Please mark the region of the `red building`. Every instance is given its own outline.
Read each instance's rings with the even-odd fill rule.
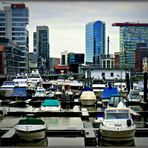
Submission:
[[[4,74],[4,70],[5,66],[4,67],[5,63],[4,65],[5,61],[5,57],[4,59],[5,55],[4,57],[5,49],[6,48],[2,45],[0,45],[0,74]]]
[[[142,64],[143,58],[148,58],[148,47],[140,47],[136,49],[134,54],[135,56],[135,60],[134,58],[135,62],[135,71],[143,72],[142,71],[143,62]]]
[[[119,52],[115,52],[114,54],[115,60],[115,68],[120,68],[120,57]]]
[[[71,67],[69,66],[62,66],[56,65],[55,68],[56,73],[61,74],[67,74],[71,69]]]

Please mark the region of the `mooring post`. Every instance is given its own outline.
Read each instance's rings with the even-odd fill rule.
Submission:
[[[144,106],[144,111],[147,110],[147,105],[148,103],[147,96],[147,72],[145,72],[144,75],[144,102],[146,102],[147,104],[145,105]],[[144,116],[144,121],[146,124],[147,120],[147,116]]]
[[[148,103],[147,96],[147,72],[145,72],[144,75],[144,102]]]

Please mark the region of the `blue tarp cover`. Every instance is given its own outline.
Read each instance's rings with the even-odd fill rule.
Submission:
[[[14,88],[12,95],[12,97],[27,97],[27,93],[26,88],[21,88],[17,87],[19,88]]]
[[[111,97],[112,95],[119,94],[119,92],[117,88],[115,87],[107,87],[106,89],[105,87],[101,96],[101,99],[106,99]]]
[[[89,87],[86,87],[81,90],[83,91],[93,91],[93,89]]]

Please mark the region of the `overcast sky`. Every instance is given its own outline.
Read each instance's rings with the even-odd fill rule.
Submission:
[[[127,1],[123,2],[115,1],[110,1],[112,2],[107,1],[103,2],[99,1],[95,1],[91,2],[87,1],[74,1],[70,2],[66,1],[59,2],[61,1],[32,1],[30,2],[26,1],[25,3],[29,10],[29,23],[28,27],[30,40],[29,45],[31,52],[33,49],[33,33],[36,29],[36,26],[45,25],[49,26],[50,55],[53,57],[60,57],[62,51],[68,50],[70,52],[85,53],[85,27],[86,23],[93,21],[100,20],[106,23],[106,37],[109,36],[110,38],[110,53],[114,53],[115,51],[119,51],[119,27],[112,27],[112,23],[119,22],[133,22],[148,23],[148,2],[133,2]]]

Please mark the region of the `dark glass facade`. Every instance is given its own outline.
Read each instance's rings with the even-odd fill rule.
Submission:
[[[105,23],[101,21],[94,21],[96,22],[91,22],[87,24],[86,25],[86,52],[85,50],[86,58],[86,64],[94,64],[92,63],[96,64],[100,64],[100,60],[99,59],[101,58],[99,58],[101,54],[105,54]]]
[[[73,53],[69,53],[68,56],[68,65],[75,64],[84,64],[84,54],[81,54],[77,53],[79,54]]]

